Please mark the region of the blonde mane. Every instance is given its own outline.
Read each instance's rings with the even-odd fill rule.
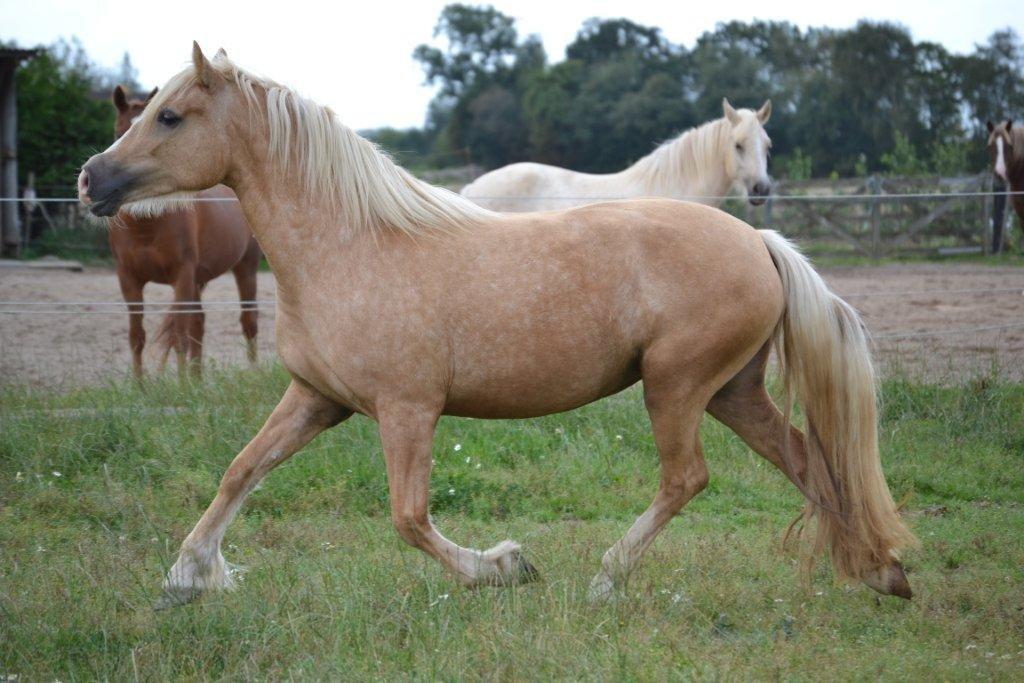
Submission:
[[[688,130],[677,137],[660,145],[652,152],[635,163],[629,170],[650,187],[671,187],[679,185],[687,178],[699,177],[715,166],[724,168],[730,158],[725,152],[730,149],[732,125],[723,117]]]
[[[269,156],[282,176],[296,171],[305,192],[326,205],[349,230],[376,232],[392,230],[412,235],[457,232],[478,225],[495,214],[450,191],[419,180],[397,165],[373,143],[363,138],[340,122],[332,110],[300,95],[290,88],[242,70],[219,51],[210,64],[217,73],[237,86],[247,100],[254,119],[265,122],[269,132]],[[177,91],[197,82],[194,69],[188,69],[173,79],[158,93],[149,110],[156,111]]]

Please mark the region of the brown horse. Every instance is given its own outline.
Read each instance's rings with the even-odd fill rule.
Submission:
[[[1012,205],[1017,215],[1019,224],[1024,228],[1024,193],[1024,178],[1024,128],[1020,125],[1014,126],[1012,118],[998,124],[988,121],[987,126],[989,136],[987,145],[990,158],[991,170],[1010,188]]]
[[[194,374],[200,374],[205,318],[199,302],[206,283],[231,269],[234,274],[242,303],[240,320],[250,362],[256,360],[257,310],[255,303],[257,288],[256,280],[261,251],[231,191],[219,185],[197,194],[198,198],[227,200],[197,202],[194,208],[182,202],[141,205],[120,212],[109,220],[109,243],[117,264],[117,274],[123,297],[129,308],[129,338],[135,376],[143,375],[142,357],[146,336],[143,324],[143,288],[148,281],[172,285],[176,304],[165,319],[157,338],[175,349],[180,373],[186,368],[185,355]],[[112,99],[117,112],[115,123],[115,140],[120,140],[142,114],[147,104],[158,93],[155,88],[145,100],[129,99],[120,84],[113,90]]]
[[[914,540],[898,514],[882,472],[878,450],[874,377],[865,333],[856,312],[831,292],[803,257],[775,232],[757,230],[714,208],[671,200],[630,200],[544,213],[497,214],[415,179],[338,121],[332,112],[272,81],[252,76],[219,53],[211,63],[194,44],[193,65],[172,79],[118,146],[89,159],[79,176],[79,197],[96,215],[110,215],[131,202],[189,192],[221,182],[233,188],[278,277],[278,349],[293,381],[262,429],[232,462],[212,503],[187,538],[164,583],[166,605],[188,601],[203,591],[234,586],[220,547],[227,525],[260,479],[320,433],[358,412],[378,421],[396,530],[405,541],[431,555],[467,586],[527,582],[537,574],[511,540],[484,551],[461,547],[440,534],[429,517],[429,479],[435,425],[442,414],[492,418],[522,418],[569,410],[642,382],[661,464],[662,483],[650,507],[606,554],[590,589],[595,600],[618,592],[656,535],[709,481],[698,432],[707,410],[787,475],[809,500],[805,513],[817,519],[817,551],[827,545],[837,575],[859,579],[882,593],[911,597],[897,551]],[[782,361],[786,391],[802,402],[810,434],[805,438],[773,404],[764,387],[766,362],[774,341]]]

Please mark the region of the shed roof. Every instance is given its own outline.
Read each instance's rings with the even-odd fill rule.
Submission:
[[[12,48],[0,47],[0,62],[17,62],[34,57],[39,53],[40,49],[32,49]]]

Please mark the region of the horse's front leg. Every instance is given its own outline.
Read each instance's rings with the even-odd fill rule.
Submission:
[[[437,411],[413,405],[392,404],[379,411],[378,418],[389,484],[392,517],[399,535],[408,543],[435,558],[462,583],[469,586],[484,585],[506,585],[528,582],[537,578],[537,572],[521,555],[518,543],[505,541],[486,551],[463,548],[442,536],[434,527],[429,515],[429,480],[432,463],[432,446],[435,427],[439,415]]]
[[[118,278],[123,298],[127,305],[129,312],[129,342],[132,356],[133,372],[136,379],[142,379],[144,373],[143,362],[143,351],[145,344],[146,336],[143,324],[143,284],[135,277],[129,273],[118,270]]]
[[[200,376],[201,366],[195,355],[195,335],[202,332],[203,323],[201,319],[202,313],[199,301],[200,294],[195,281],[195,268],[193,264],[185,264],[180,268],[174,283],[174,304],[172,308],[174,336],[174,347],[178,368],[179,377],[183,382],[186,378],[186,372],[190,369],[193,376]]]
[[[225,530],[237,512],[245,497],[269,471],[284,461],[324,430],[337,424],[350,416],[352,412],[332,402],[310,388],[294,380],[255,438],[235,457],[222,479],[217,495],[183,543],[177,561],[169,571],[164,584],[164,595],[157,604],[158,608],[173,606],[190,601],[204,591],[214,589],[230,589],[234,587],[229,567],[225,562],[220,549]]]

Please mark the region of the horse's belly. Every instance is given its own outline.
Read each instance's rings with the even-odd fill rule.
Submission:
[[[488,391],[473,390],[459,391],[450,396],[444,407],[444,414],[465,417],[501,419],[529,418],[571,410],[618,392],[639,381],[640,373],[634,369],[621,372],[616,381],[601,384],[574,382],[570,379],[554,377],[535,386],[528,382],[521,382],[514,390]]]
[[[639,380],[639,347],[610,327],[601,333],[595,328],[582,334],[542,337],[530,334],[519,336],[517,342],[509,344],[482,342],[463,346],[454,363],[454,371],[444,411],[454,415],[493,418],[513,418],[530,417],[573,409],[624,389]]]

